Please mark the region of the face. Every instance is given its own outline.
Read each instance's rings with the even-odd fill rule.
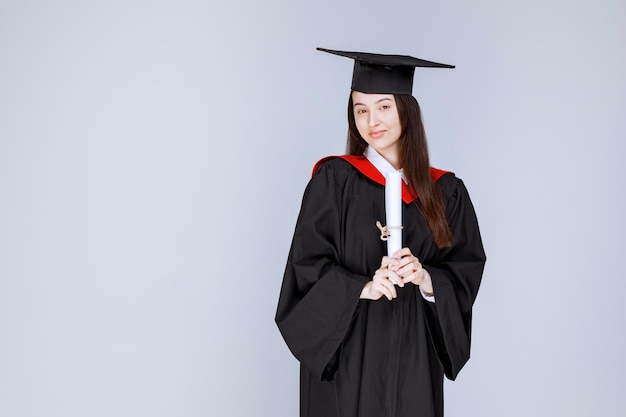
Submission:
[[[393,165],[396,166],[399,158],[399,141],[401,134],[401,124],[394,96],[391,94],[369,94],[353,91],[352,96],[355,123],[358,131],[365,141]]]

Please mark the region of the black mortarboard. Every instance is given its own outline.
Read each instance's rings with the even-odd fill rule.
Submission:
[[[454,68],[454,66],[424,60],[404,55],[391,55],[357,52],[338,51],[320,48],[316,50],[354,59],[354,68],[351,89],[357,91],[365,93],[394,94],[412,94],[412,87],[415,67],[448,68]]]

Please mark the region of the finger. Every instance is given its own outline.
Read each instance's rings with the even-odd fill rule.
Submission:
[[[404,282],[402,281],[402,277],[397,273],[395,272],[394,268],[396,267],[391,264],[386,268],[381,268],[379,276],[380,276],[386,279],[393,284],[402,287],[404,286]]]
[[[377,269],[376,275],[380,276],[380,277],[389,281],[393,284],[403,286],[402,280],[394,270],[395,266],[392,264],[390,264],[386,267],[381,267],[378,271]]]
[[[418,259],[415,257],[411,255],[412,256],[407,256],[397,260],[396,269],[394,270],[399,271],[403,269],[416,269],[421,265]]]
[[[413,271],[405,276],[403,276],[403,280],[405,283],[410,282],[411,282],[416,285],[420,285],[424,279],[424,271],[421,267]]]
[[[374,281],[372,288],[374,290],[383,295],[390,301],[394,298],[394,295],[389,288],[379,281],[379,282]]]
[[[395,271],[400,267],[400,263],[399,265],[400,260],[390,257],[386,257],[387,259],[386,263],[385,261],[385,266],[389,269]]]
[[[404,265],[410,262],[415,262],[420,263],[420,260],[415,256],[409,252],[408,254],[398,259],[398,262],[402,265]]]
[[[386,287],[388,289],[391,296],[390,300],[397,297],[397,295],[396,286],[388,279],[386,279],[386,280],[382,282],[382,285]],[[401,279],[399,277],[397,281],[401,281]]]
[[[404,286],[404,281],[403,283],[402,277],[395,272],[397,260],[387,257],[383,257],[382,265],[375,273],[373,280],[378,278],[386,282],[391,284],[391,289],[395,295],[395,285]]]
[[[402,287],[404,284],[400,278],[397,274],[390,275],[389,272],[397,270],[397,260],[389,257],[384,257],[381,263],[381,267],[376,271],[376,275],[378,275],[386,278],[390,281],[395,285],[399,285]]]
[[[396,298],[397,294],[395,286],[390,280],[388,275],[389,271],[385,269],[382,274],[374,277],[374,282],[379,284],[383,287],[388,290],[392,298]],[[402,280],[398,277],[396,277],[398,282]]]
[[[398,261],[398,260],[392,257],[386,256],[385,255],[382,259],[381,264],[381,268],[387,268],[391,265],[395,265]]]
[[[388,269],[386,274],[389,281],[396,285],[401,286],[399,287],[404,287],[404,282],[401,275],[394,271],[390,269]]]
[[[415,261],[407,264],[400,268],[396,271],[397,274],[403,277],[407,277],[409,275],[413,274],[422,270],[422,266],[419,262]]]
[[[405,276],[409,273],[420,268],[421,264],[418,259],[414,256],[410,255],[399,259],[395,265],[396,266],[392,269],[399,274]]]
[[[424,274],[423,270],[421,270],[410,274],[407,276],[402,278],[403,282],[406,283],[413,282],[415,285],[419,285],[423,282],[424,278]]]
[[[412,256],[412,254],[409,248],[407,247],[405,247],[397,251],[393,254],[393,258],[398,259],[402,258],[406,256]]]

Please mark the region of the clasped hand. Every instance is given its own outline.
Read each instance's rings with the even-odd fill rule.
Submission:
[[[371,281],[366,284],[363,289],[360,298],[365,299],[377,300],[384,296],[390,301],[397,297],[396,285],[403,288],[405,284],[411,283],[421,287],[425,292],[432,293],[432,284],[429,274],[426,273],[418,259],[412,255],[410,249],[405,247],[395,253],[392,257],[383,256],[380,267],[376,271]]]

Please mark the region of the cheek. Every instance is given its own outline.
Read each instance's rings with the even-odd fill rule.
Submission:
[[[397,130],[401,130],[401,124],[398,116],[396,115],[392,116],[389,121],[391,127],[392,126]]]
[[[362,118],[356,118],[355,116],[355,124],[359,133],[360,133],[363,138],[367,138],[368,126],[367,121]]]

